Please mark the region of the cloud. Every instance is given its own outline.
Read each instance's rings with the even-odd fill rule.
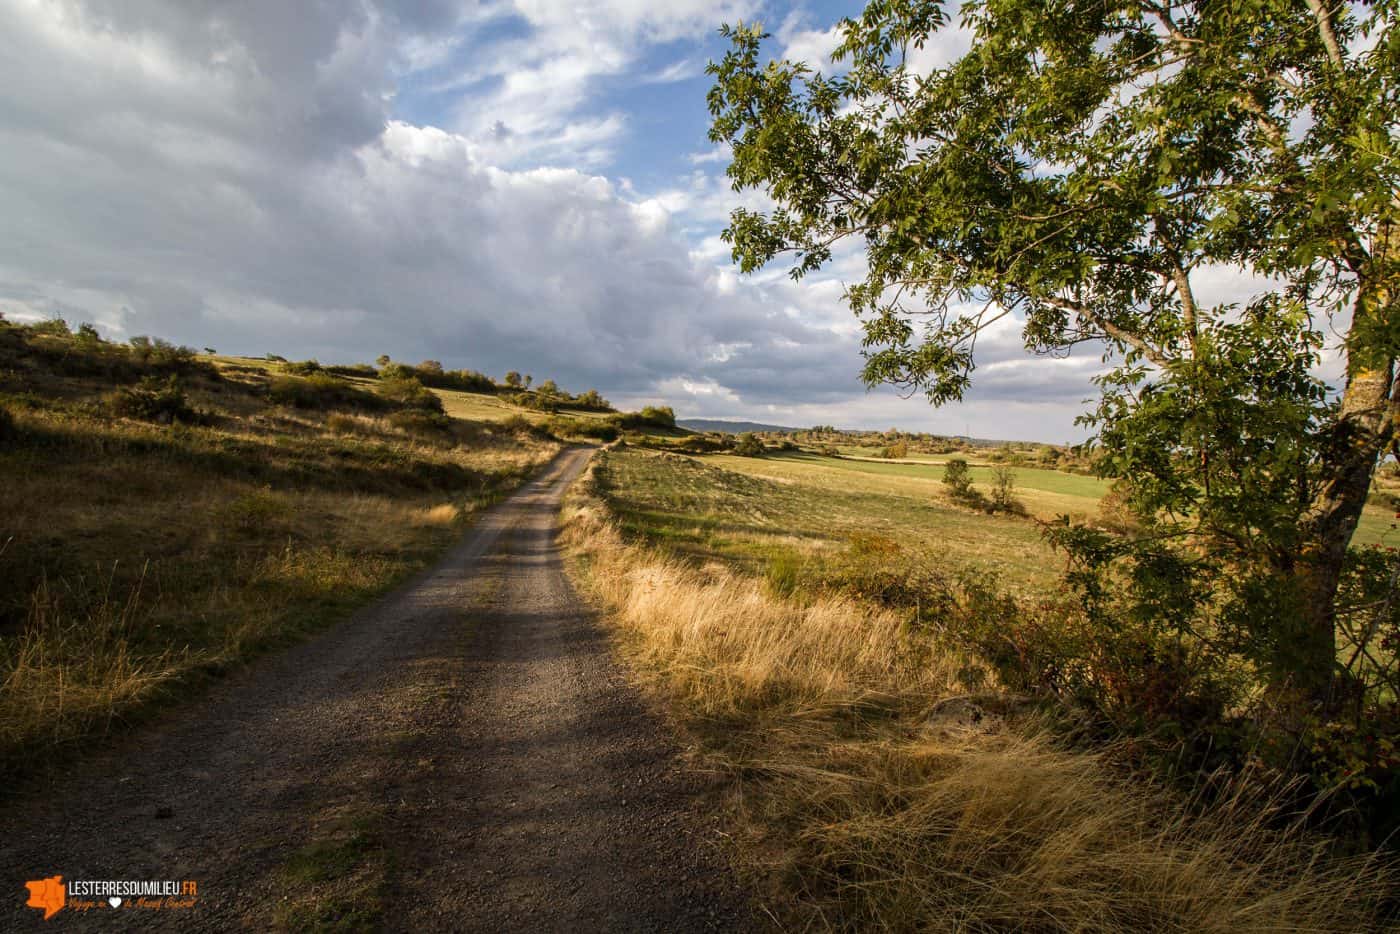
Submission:
[[[781,48],[779,57],[795,62],[805,62],[815,71],[831,74],[846,71],[848,62],[833,60],[832,54],[844,40],[844,31],[839,22],[826,28],[811,28],[806,13],[796,10],[786,16],[774,35]],[[915,74],[926,75],[955,61],[970,49],[973,35],[960,24],[960,3],[949,3],[945,8],[948,19],[946,25],[927,38],[921,47],[910,47],[907,51],[907,65]]]
[[[814,70],[828,74],[844,70],[844,65],[832,62],[831,54],[843,40],[843,32],[838,24],[826,29],[812,29],[799,27],[803,19],[796,13],[786,18],[774,36],[783,47],[779,57],[788,61],[806,63]]]
[[[642,78],[642,84],[660,84],[673,83],[692,79],[704,74],[704,65],[697,59],[682,59],[671,64]]]
[[[714,163],[727,163],[732,160],[732,146],[726,142],[702,152],[692,153],[687,156],[688,161],[694,165],[700,165]]]
[[[493,5],[476,27],[482,34],[500,22],[514,23],[517,34],[507,40],[473,45],[468,61],[449,78],[436,86],[438,91],[463,91],[452,113],[450,128],[479,143],[488,157],[499,164],[567,164],[574,151],[560,143],[581,118],[603,79],[619,79],[638,63],[644,47],[706,36],[722,22],[748,17],[756,7],[754,0],[677,0],[663,4],[630,0],[593,0],[587,3],[561,4],[552,0],[518,0]],[[659,71],[637,76],[638,83],[670,83],[699,75],[699,58],[679,61]],[[488,132],[501,121],[513,130],[508,145]],[[619,141],[614,138],[611,147],[593,147],[592,156],[608,156]]]
[[[595,387],[617,401],[668,401],[687,414],[778,415],[805,423],[952,425],[960,418],[859,386],[859,331],[840,293],[861,274],[860,250],[848,246],[822,274],[794,284],[779,267],[741,278],[717,235],[733,205],[772,206],[761,193],[734,194],[719,169],[728,154],[702,158],[673,184],[643,191],[598,171],[631,125],[624,109],[596,107],[594,84],[608,74],[639,80],[644,49],[705,32],[723,12],[697,0],[665,6],[620,0],[574,8],[546,2],[492,4],[327,2],[308,7],[264,0],[236,4],[137,0],[48,3],[0,0],[0,31],[9,39],[0,70],[0,311],[94,321],[118,337],[146,333],[227,351],[366,361],[382,353],[500,372],[520,368],[575,389]],[[1027,361],[1014,328],[988,339],[974,406],[987,425],[1037,425],[1032,417],[990,414],[1030,392],[1044,414],[1070,410],[1085,376],[1079,363]],[[405,88],[440,87],[464,77],[433,125],[401,116]],[[1037,423],[1057,438],[1069,418],[1048,414]]]

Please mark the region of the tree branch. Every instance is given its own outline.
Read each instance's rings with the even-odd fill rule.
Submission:
[[[1188,272],[1178,259],[1173,256],[1171,273],[1183,310],[1183,322],[1191,348],[1193,360],[1195,358],[1198,333],[1198,309],[1190,283]]]
[[[1053,306],[1070,312],[1100,329],[1109,337],[1136,350],[1152,363],[1163,369],[1167,369],[1173,361],[1164,353],[1147,342],[1141,337],[1125,330],[1093,312],[1079,302],[1057,297],[1049,297],[1042,300]]]
[[[1336,68],[1341,69],[1344,64],[1342,53],[1332,23],[1330,12],[1321,0],[1307,0],[1307,4],[1317,21],[1318,30],[1329,59]]]

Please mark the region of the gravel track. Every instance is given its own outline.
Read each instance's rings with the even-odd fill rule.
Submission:
[[[686,767],[672,735],[627,682],[600,627],[569,585],[555,540],[560,497],[588,462],[589,449],[570,449],[507,501],[487,511],[443,561],[331,631],[232,677],[203,700],[93,756],[41,792],[10,800],[0,814],[0,878],[13,895],[0,901],[0,931],[48,929],[37,910],[25,907],[25,881],[61,874],[67,879],[195,879],[200,887],[194,907],[155,911],[132,906],[61,912],[49,925],[100,929],[263,930],[307,921],[305,911],[338,903],[319,920],[344,923],[360,910],[366,927],[416,931],[690,931],[753,927],[746,900],[732,874],[712,815],[703,814],[704,778]],[[345,865],[325,856],[306,868],[308,846],[345,839],[347,826],[365,831]]]

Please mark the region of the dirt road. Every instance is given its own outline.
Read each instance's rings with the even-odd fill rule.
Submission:
[[[442,563],[325,635],[232,678],[207,699],[89,760],[42,795],[6,803],[0,824],[0,930],[40,930],[41,912],[25,905],[25,882],[61,875],[67,880],[194,880],[197,895],[190,907],[128,897],[116,908],[100,897],[88,911],[73,897],[51,924],[108,930],[355,927],[397,930],[710,930],[751,926],[711,820],[699,811],[698,777],[684,768],[672,739],[622,677],[601,631],[565,578],[555,537],[559,497],[587,462],[588,450],[570,450],[512,498],[487,512]]]

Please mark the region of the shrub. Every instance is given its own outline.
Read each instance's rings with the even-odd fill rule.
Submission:
[[[766,581],[772,593],[780,597],[794,597],[803,590],[804,582],[805,563],[802,555],[792,549],[782,548],[775,551],[769,558],[765,572]]]
[[[144,378],[137,386],[121,388],[108,397],[109,408],[115,415],[166,424],[180,421],[193,423],[196,414],[189,406],[184,392],[177,378],[172,375],[165,380],[149,377]]]
[[[416,379],[385,379],[381,377],[378,393],[382,398],[402,407],[442,413],[443,407],[442,399]]]
[[[1002,464],[993,468],[993,479],[991,501],[991,507],[993,511],[1024,513],[1024,506],[1014,498],[1015,480],[1015,474],[1010,466]]]
[[[656,427],[668,429],[675,429],[675,416],[673,411],[670,407],[658,406],[646,406],[640,412],[628,413],[623,413],[618,420],[619,427],[627,429],[637,429],[649,427]]]
[[[996,507],[981,493],[973,488],[970,470],[966,461],[961,458],[951,458],[945,466],[943,482],[948,488],[950,497],[955,501],[967,506],[987,511],[994,511]]]
[[[342,408],[373,410],[385,408],[385,403],[380,398],[326,373],[316,373],[307,377],[283,376],[272,379],[268,386],[268,397],[271,403],[305,409],[315,409],[320,410]]]
[[[324,367],[325,372],[342,377],[355,377],[372,379],[377,377],[378,371],[372,366],[368,364],[353,364],[351,365],[332,365]]]
[[[572,403],[575,407],[595,411],[611,411],[612,407],[610,402],[603,397],[593,388],[573,398]]]
[[[819,454],[828,457],[841,457],[841,452],[835,445],[824,445],[819,448]]]
[[[968,462],[962,458],[951,458],[946,462],[942,481],[948,489],[950,495],[957,499],[967,499],[972,493],[972,482]]]
[[[578,419],[555,417],[545,423],[546,430],[557,437],[587,438],[608,442],[618,439],[620,433],[618,427],[610,422],[594,419]]]
[[[713,453],[730,449],[732,444],[725,435],[697,434],[685,437],[679,440],[676,445],[679,449],[688,453]]]
[[[762,456],[767,451],[762,441],[754,433],[743,433],[738,438],[734,447],[734,453],[741,456],[752,457]]]
[[[534,392],[525,391],[507,396],[505,400],[512,404],[520,407],[552,414],[558,411],[559,404],[556,398],[544,396]]]
[[[415,367],[410,367],[397,364],[391,366],[396,378],[415,378],[425,386],[471,392],[492,393],[496,391],[496,385],[488,375],[472,370],[444,370],[438,361],[428,360]]]
[[[877,453],[877,457],[885,459],[901,459],[907,457],[909,452],[909,447],[906,441],[898,441],[884,447]]]
[[[283,371],[295,375],[308,376],[322,371],[323,369],[319,362],[313,359],[309,359],[304,361],[284,364],[282,367]]]
[[[28,329],[32,335],[65,338],[71,337],[71,332],[64,318],[55,318],[29,324]]]
[[[674,412],[670,406],[647,406],[642,409],[639,415],[644,423],[666,428],[676,428],[676,421]]]
[[[134,383],[144,376],[173,374],[190,375],[197,372],[212,380],[219,379],[218,371],[211,365],[198,359],[188,347],[177,347],[165,341],[139,337],[129,344],[117,344],[103,340],[94,327],[85,324],[71,334],[63,322],[50,321],[24,326],[7,325],[0,329],[0,356],[21,355],[27,362],[59,375],[74,377],[94,377],[111,384]]]
[[[193,368],[196,363],[196,355],[192,348],[185,346],[177,346],[163,339],[138,336],[130,339],[130,353],[133,360],[151,369],[177,373],[183,373]]]
[[[461,369],[447,372],[444,377],[445,383],[444,388],[451,388],[469,392],[492,393],[496,392],[498,388],[492,378],[483,373],[472,370]]]

